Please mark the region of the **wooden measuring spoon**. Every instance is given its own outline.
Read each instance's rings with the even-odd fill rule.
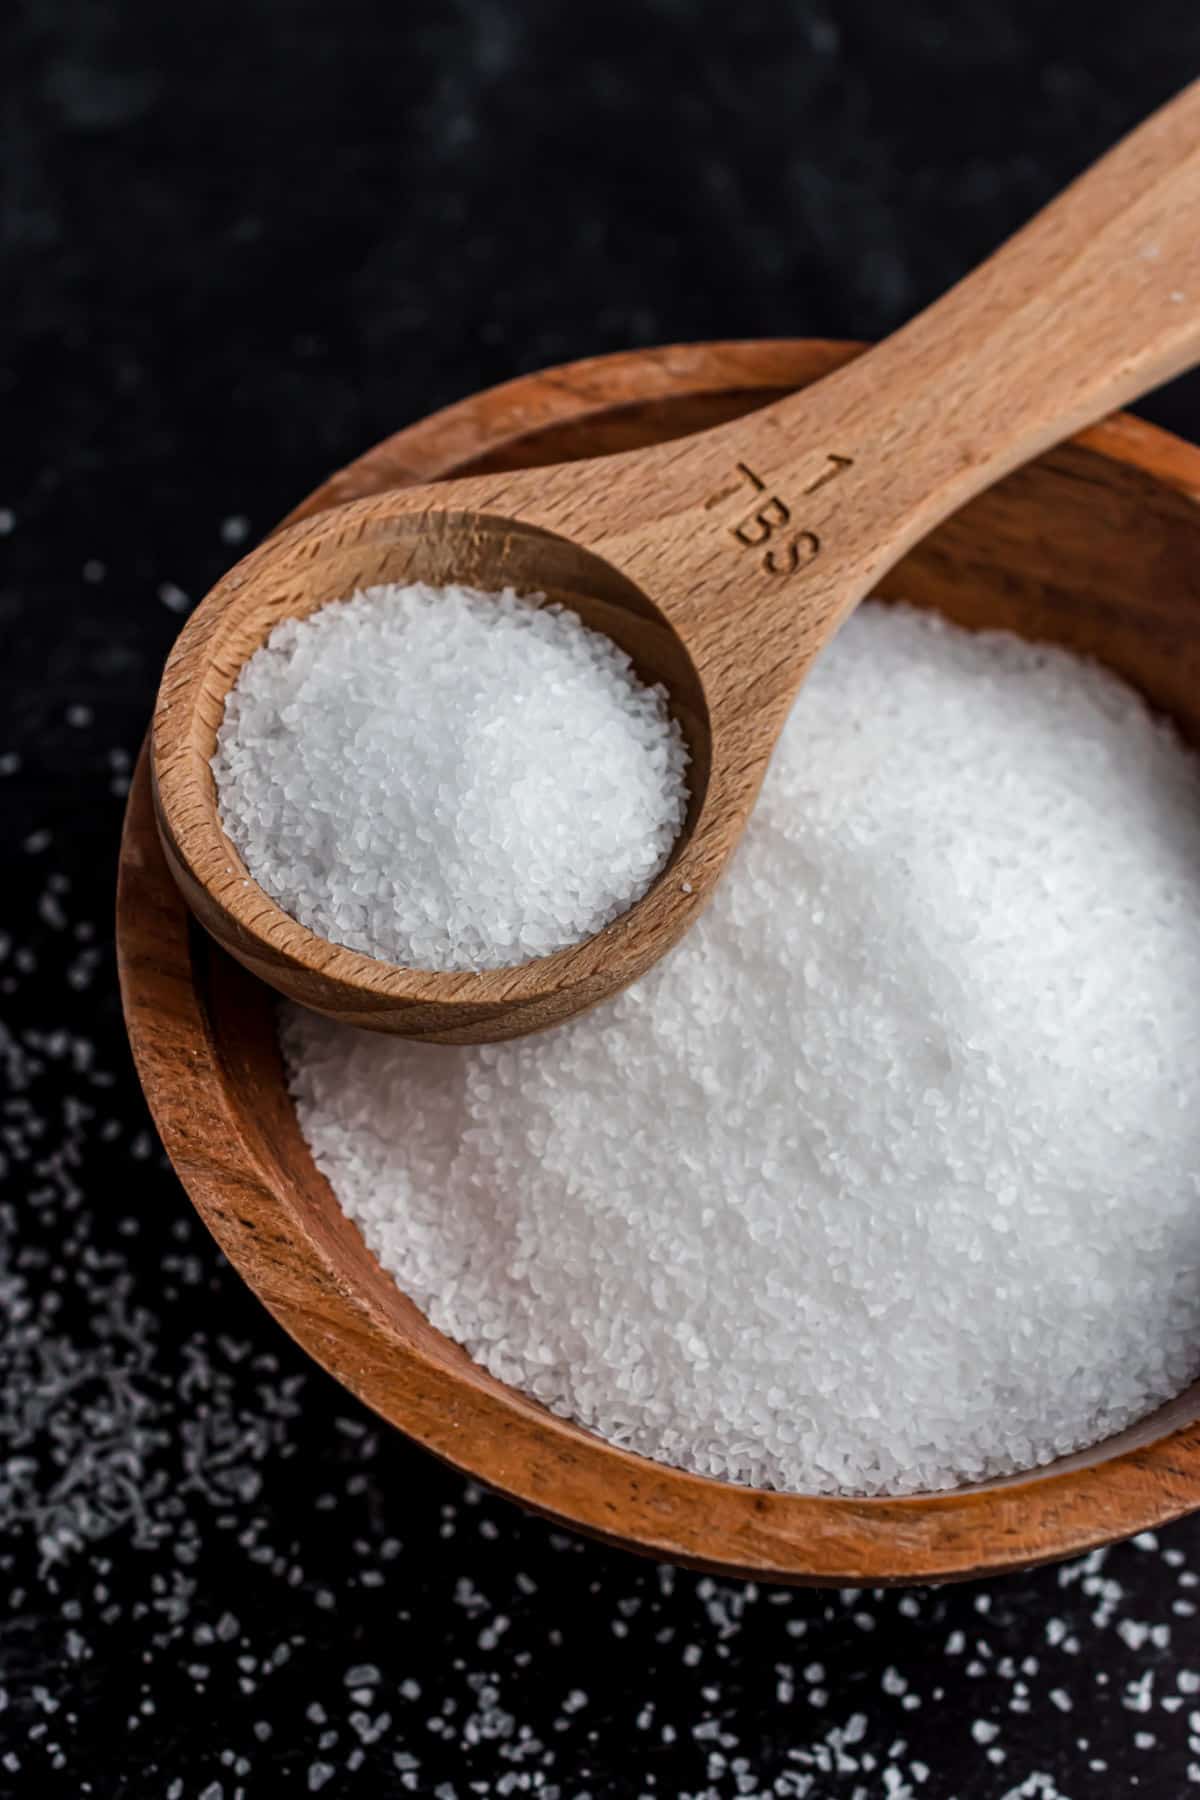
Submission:
[[[169,656],[151,732],[156,812],[167,861],[197,919],[229,952],[282,993],[345,1021],[436,1042],[492,1041],[555,1024],[605,998],[644,972],[683,934],[708,899],[747,821],[772,749],[807,667],[849,612],[911,544],[980,490],[1045,447],[1180,372],[1200,356],[1200,82],[1150,118],[965,281],[884,343],[802,394],[708,432],[634,453],[388,493],[331,510],[269,539],[223,578],[192,616]],[[414,580],[543,593],[570,606],[629,650],[646,678],[665,682],[692,750],[692,807],[671,864],[643,899],[595,938],[521,967],[470,974],[433,974],[387,965],[319,938],[283,912],[254,884],[220,827],[209,762],[227,694],[245,660],[284,616],[301,616],[370,583]]]

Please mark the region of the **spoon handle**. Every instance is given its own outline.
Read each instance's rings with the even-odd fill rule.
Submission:
[[[909,546],[964,502],[1040,450],[1177,374],[1200,356],[1200,86],[1197,81],[1134,131],[973,273],[893,336],[819,385],[728,425],[637,458],[636,493],[612,470],[606,527],[597,536],[662,604],[699,658],[720,661],[788,699],[809,660],[844,616]]]

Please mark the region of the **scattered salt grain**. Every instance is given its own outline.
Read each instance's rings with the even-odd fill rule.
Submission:
[[[213,762],[223,826],[257,882],[283,908],[323,937],[384,960],[432,970],[475,970],[520,964],[594,935],[641,897],[666,862],[686,811],[685,748],[662,689],[642,686],[624,652],[569,611],[515,596],[418,585],[376,587],[279,626],[244,667],[226,705]]]
[[[718,1477],[798,1490],[908,1493],[1033,1467],[1117,1431],[1181,1389],[1200,1372],[1200,1008],[1200,782],[1194,757],[1111,675],[1060,652],[995,634],[972,636],[904,608],[864,608],[812,673],[783,735],[745,841],[711,908],[664,964],[603,1009],[543,1038],[436,1053],[290,1011],[283,1032],[300,1121],[317,1161],[374,1252],[431,1319],[496,1375],[630,1450]]]

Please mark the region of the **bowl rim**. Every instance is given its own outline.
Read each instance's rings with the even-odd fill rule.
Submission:
[[[453,1369],[404,1339],[337,1267],[298,1211],[278,1204],[278,1176],[245,1137],[196,972],[190,915],[169,874],[155,829],[148,757],[144,748],[128,798],[120,851],[116,936],[122,1003],[135,1064],[163,1145],[191,1201],[237,1271],[303,1350],[373,1410],[464,1474],[560,1524],[642,1554],[732,1576],[814,1585],[879,1585],[964,1579],[1055,1560],[1167,1522],[1200,1505],[1200,1419],[1087,1466],[1039,1471],[989,1486],[892,1499],[780,1494],[700,1477],[623,1451],[548,1413],[496,1381],[469,1390]],[[827,340],[750,340],[628,351],[562,365],[483,390],[391,435],[321,484],[283,523],[386,487],[444,477],[467,461],[554,426],[664,398],[803,385],[859,353],[863,346]],[[1130,415],[1116,415],[1072,440],[1200,503],[1200,449]],[[219,1162],[205,1147],[212,1132],[222,1147]]]

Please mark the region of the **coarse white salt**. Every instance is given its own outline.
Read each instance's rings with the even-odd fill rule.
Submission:
[[[242,669],[227,701],[212,763],[222,825],[257,882],[284,910],[327,939],[389,962],[430,970],[479,970],[524,963],[595,935],[642,896],[666,863],[685,816],[687,751],[663,689],[641,684],[626,653],[567,609],[514,595],[418,585],[373,587],[277,627]]]
[[[669,958],[624,995],[552,1034],[494,1047],[430,1050],[288,1011],[282,1029],[299,1119],[317,1162],[372,1249],[430,1319],[500,1378],[629,1449],[715,1477],[805,1492],[910,1493],[1030,1468],[1122,1429],[1200,1374],[1200,765],[1130,690],[1097,666],[999,634],[971,635],[908,609],[870,605],[856,614],[810,675],[780,743],[747,835],[711,907]]]

